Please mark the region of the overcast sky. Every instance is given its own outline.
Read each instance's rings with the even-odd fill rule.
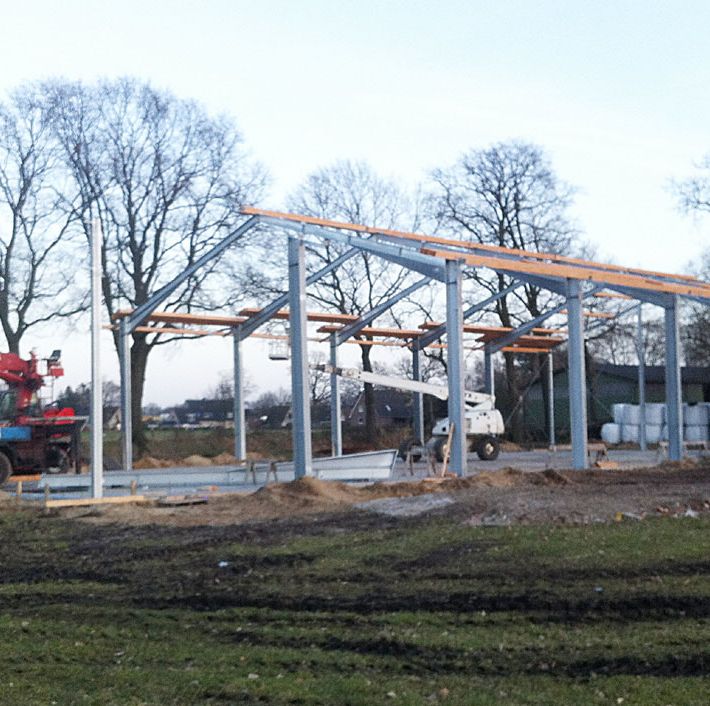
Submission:
[[[235,117],[251,153],[265,165],[274,179],[269,205],[281,207],[283,196],[311,171],[338,158],[365,159],[384,174],[411,186],[424,179],[431,168],[451,164],[462,151],[514,138],[535,142],[547,151],[559,176],[579,188],[572,215],[602,256],[629,265],[679,272],[710,243],[710,221],[698,222],[678,214],[667,182],[690,173],[693,162],[710,150],[710,3],[704,1],[603,0],[426,2],[387,0],[328,1],[156,0],[109,2],[30,0],[4,5],[0,31],[0,92],[26,81],[54,76],[85,79],[133,75]],[[204,394],[216,381],[218,371],[230,369],[231,352],[228,341],[183,343],[155,354],[149,364],[146,401],[172,403]],[[41,353],[62,337],[69,385],[89,379],[87,323],[80,323],[78,334],[34,340]],[[285,364],[261,363],[265,348],[250,343],[246,358],[251,377],[262,387],[287,383]],[[106,376],[116,379],[115,355],[106,339]]]

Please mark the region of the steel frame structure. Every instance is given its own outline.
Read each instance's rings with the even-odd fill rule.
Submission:
[[[306,289],[358,252],[367,252],[425,276],[392,299],[346,325],[345,329],[331,334],[331,364],[337,365],[337,347],[349,337],[365,331],[368,324],[399,300],[433,280],[444,284],[446,295],[446,324],[420,338],[413,348],[414,376],[418,377],[420,348],[446,335],[449,370],[449,416],[454,425],[450,469],[460,476],[467,470],[463,404],[463,320],[526,282],[563,296],[565,302],[493,342],[486,356],[486,387],[492,388],[492,355],[535,328],[543,320],[566,308],[569,334],[568,347],[573,464],[578,470],[587,467],[586,391],[584,361],[584,334],[583,299],[604,289],[622,297],[662,307],[665,313],[666,349],[666,380],[670,460],[679,460],[682,455],[681,399],[678,328],[678,302],[682,297],[710,306],[710,284],[691,277],[600,263],[559,255],[524,251],[360,225],[267,210],[244,208],[245,222],[134,311],[120,320],[119,341],[121,367],[123,459],[126,470],[132,467],[130,404],[130,334],[145,322],[157,306],[184,281],[224,251],[256,225],[288,231],[288,293],[277,298],[257,314],[248,317],[233,328],[235,376],[235,452],[242,458],[245,446],[243,437],[237,440],[237,421],[243,420],[240,343],[288,303],[291,320],[289,333],[292,357],[292,388],[294,459],[297,477],[310,474],[312,462],[310,412],[308,396]],[[463,310],[462,275],[466,267],[491,269],[514,279],[507,289]],[[306,244],[325,240],[349,246],[341,257],[307,278],[305,271]],[[422,431],[420,400],[415,405],[417,431]],[[333,433],[333,451],[341,450],[341,441]],[[339,404],[332,414],[339,417]],[[337,399],[337,380],[333,382]]]

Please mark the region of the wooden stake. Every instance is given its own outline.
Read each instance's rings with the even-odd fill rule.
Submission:
[[[447,438],[447,442],[445,450],[443,462],[440,474],[441,477],[446,477],[447,469],[450,457],[452,437],[455,429],[455,423],[452,422],[450,425],[449,432]]]

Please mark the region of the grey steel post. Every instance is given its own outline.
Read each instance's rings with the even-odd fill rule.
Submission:
[[[101,226],[98,219],[94,219],[92,223],[91,248],[91,406],[90,414],[91,422],[91,470],[92,476],[91,489],[93,498],[103,498],[103,420],[100,345],[101,320],[102,236]]]
[[[484,391],[488,394],[492,395],[495,394],[494,365],[492,357],[493,353],[487,344],[484,348]]]
[[[448,358],[448,387],[449,391],[448,408],[449,424],[455,424],[450,455],[450,469],[458,476],[466,475],[467,467],[466,430],[465,424],[464,381],[463,324],[462,299],[462,269],[460,261],[446,260],[446,317],[448,344],[447,350]]]
[[[569,398],[573,467],[581,471],[588,466],[587,449],[587,416],[586,393],[586,378],[584,348],[584,331],[581,288],[579,280],[567,279],[568,338],[568,356]]]
[[[122,317],[119,324],[119,351],[121,394],[121,434],[123,471],[132,471],[133,452],[132,439],[132,388],[130,334],[127,319]]]
[[[336,373],[331,373],[330,378],[330,409],[331,431],[331,451],[333,456],[342,456],[342,435],[341,402],[339,377]],[[338,368],[338,350],[337,337],[335,333],[331,333],[329,338],[330,342],[330,365],[334,368]]]
[[[554,386],[554,361],[552,352],[547,353],[547,383],[548,405],[549,444],[550,450],[555,450],[556,446],[555,415]]]
[[[678,302],[676,295],[672,295],[665,309],[665,329],[666,351],[665,381],[666,392],[667,422],[669,441],[669,459],[675,461],[681,460],[683,455],[682,412],[682,395],[679,342]]]
[[[413,416],[414,428],[414,439],[419,443],[424,443],[424,423],[423,394],[420,392],[414,392]],[[420,382],[421,380],[420,357],[421,353],[419,348],[415,343],[412,349],[412,358],[413,380]]]
[[[233,408],[234,430],[234,454],[237,459],[242,460],[246,460],[246,429],[243,390],[243,376],[241,356],[241,331],[239,326],[232,329],[233,349]]]
[[[292,378],[292,426],[294,469],[296,479],[312,474],[311,421],[310,412],[309,379],[307,349],[306,283],[305,272],[305,247],[301,237],[291,236],[288,243],[290,331]]]
[[[642,451],[647,451],[646,418],[645,379],[645,355],[643,335],[643,325],[642,304],[639,303],[638,308],[637,331],[637,339],[636,344],[638,361],[639,413],[640,411],[639,430],[639,444]]]

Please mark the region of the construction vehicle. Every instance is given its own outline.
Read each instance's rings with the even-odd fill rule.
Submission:
[[[489,394],[464,390],[466,435],[470,451],[475,451],[481,460],[494,460],[498,457],[500,450],[499,436],[506,430],[501,413],[495,407],[495,397]],[[344,368],[321,364],[314,367],[327,373],[371,384],[400,390],[432,395],[442,400],[447,400],[449,395],[447,386],[400,378],[364,371],[354,368]],[[409,453],[416,459],[425,453],[433,453],[439,462],[443,461],[450,429],[449,418],[444,418],[436,421],[432,431],[432,437],[425,445],[422,440],[412,440],[404,444],[400,449],[400,454],[403,458]]]
[[[45,359],[46,369],[44,373],[39,371],[40,362],[33,351],[29,360],[25,360],[13,353],[0,353],[0,377],[7,385],[7,389],[0,391],[0,484],[5,483],[11,475],[44,472],[67,472],[72,469],[78,473],[79,455],[79,435],[86,422],[86,417],[77,417],[73,408],[43,407],[39,392],[45,384],[45,377],[58,378],[64,374],[60,359],[62,353],[56,349],[49,358]]]

